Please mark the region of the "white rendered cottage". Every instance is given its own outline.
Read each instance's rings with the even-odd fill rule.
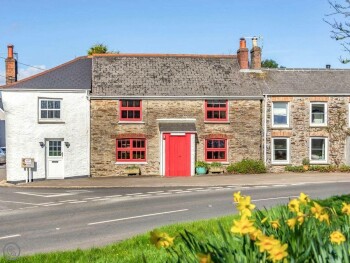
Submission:
[[[23,158],[34,158],[34,166],[31,177],[35,180],[50,179],[61,179],[75,177],[89,176],[90,144],[90,114],[88,97],[91,86],[91,59],[86,57],[80,57],[69,62],[34,76],[17,82],[13,82],[1,87],[4,110],[6,115],[7,176],[7,181],[15,183],[25,181],[27,177],[27,170],[22,167]]]

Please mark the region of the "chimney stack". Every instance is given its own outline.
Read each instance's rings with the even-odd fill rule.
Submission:
[[[240,69],[247,69],[249,68],[248,49],[246,46],[246,42],[245,38],[241,38],[240,41],[240,47],[238,51],[237,52],[238,61],[240,66]]]
[[[14,51],[13,53],[14,46],[10,44],[10,45],[7,46],[8,50],[8,56],[5,61],[6,67],[6,85],[13,83],[17,81],[17,62],[15,58],[14,57]]]
[[[251,69],[261,69],[261,49],[262,48],[258,47],[257,39],[258,41],[257,37],[253,37],[252,42],[252,46],[253,44],[251,51],[250,50],[251,56]]]

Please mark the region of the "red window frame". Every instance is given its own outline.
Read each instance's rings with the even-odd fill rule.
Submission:
[[[207,161],[214,162],[227,161],[227,139],[215,138],[213,139],[206,139],[205,142],[205,160]],[[214,147],[220,145],[220,142],[218,141],[222,141],[224,147]],[[220,158],[220,153],[224,153],[224,158]],[[212,147],[208,147],[210,141],[212,141],[211,146],[212,144]],[[210,153],[211,153],[211,158],[207,155]],[[219,158],[214,158],[217,156]]]
[[[120,120],[123,121],[141,121],[142,119],[142,100],[121,100],[119,101],[120,107]],[[139,106],[135,106],[136,102],[139,102]],[[136,116],[138,112],[139,117],[135,117],[135,114]],[[124,113],[126,113],[126,117],[124,116],[123,118]]]
[[[218,122],[223,121],[227,121],[228,119],[228,101],[226,100],[206,100],[205,103],[205,120],[208,121],[214,121]],[[224,113],[225,117],[221,117],[221,114]],[[222,105],[225,103],[225,106]],[[212,116],[207,116],[210,115]]]
[[[116,139],[116,162],[145,162],[146,160],[146,139],[144,138],[123,138],[121,139]]]

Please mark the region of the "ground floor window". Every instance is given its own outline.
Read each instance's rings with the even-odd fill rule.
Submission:
[[[288,164],[289,162],[289,138],[273,138],[272,141],[272,163],[277,164]]]
[[[146,161],[146,140],[144,139],[117,139],[116,146],[116,161],[119,162],[135,162]]]
[[[209,139],[205,140],[205,157],[206,161],[211,161],[215,162],[226,161],[227,159],[227,140],[225,139]]]
[[[310,161],[316,163],[322,162],[325,163],[327,162],[328,144],[328,139],[326,138],[312,137],[314,138],[310,138]]]

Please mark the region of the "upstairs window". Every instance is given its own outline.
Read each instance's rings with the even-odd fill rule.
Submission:
[[[123,121],[141,121],[142,119],[142,101],[140,100],[120,100],[120,120]]]
[[[228,119],[228,108],[227,104],[228,104],[226,100],[208,100],[206,101],[205,102],[205,120],[208,121],[219,121],[217,122],[223,121],[227,121]]]
[[[39,99],[39,119],[42,120],[57,120],[61,119],[61,100],[57,99]]]
[[[205,140],[205,157],[206,161],[218,162],[227,160],[227,140],[225,139],[209,139]]]
[[[311,110],[310,117],[310,125],[313,126],[326,126],[327,124],[327,104],[325,103],[316,102],[310,104],[310,112]]]
[[[273,103],[272,118],[272,126],[275,127],[288,127],[289,125],[289,103],[285,102],[275,102]]]
[[[275,164],[288,164],[289,162],[289,138],[272,138],[272,163]]]
[[[119,162],[142,162],[146,161],[146,140],[144,139],[117,139],[116,144],[116,161]]]

